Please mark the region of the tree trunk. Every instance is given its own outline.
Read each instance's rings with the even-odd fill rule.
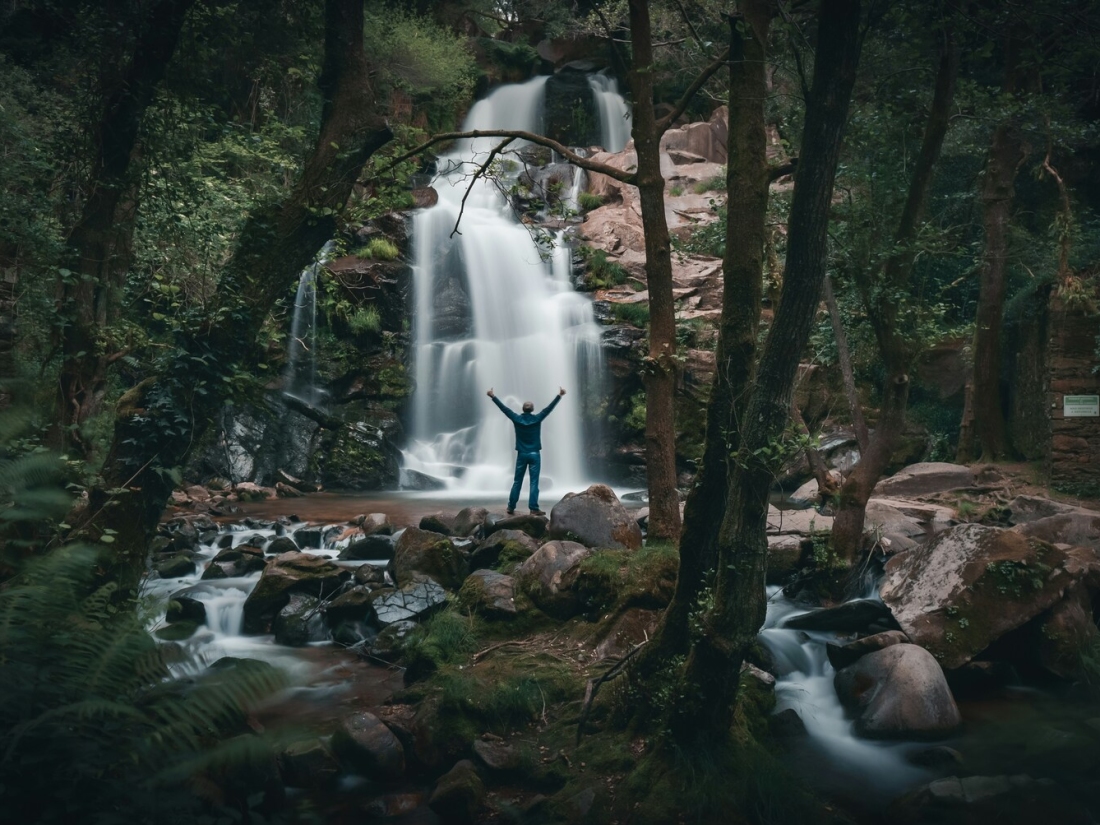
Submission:
[[[766,49],[773,8],[772,0],[747,0],[741,4],[742,15],[731,17],[731,44],[727,184],[726,250],[723,262],[723,299],[716,356],[716,369],[707,406],[707,420],[702,461],[686,505],[680,545],[680,564],[675,595],[639,672],[644,674],[649,665],[689,652],[688,619],[716,566],[718,533],[727,501],[730,458],[739,446],[738,426],[755,369],[757,331],[760,319],[769,175],[766,154]]]
[[[853,428],[861,454],[868,449],[869,434],[855,382],[850,353],[848,348],[847,337],[830,279],[827,274],[824,282],[823,293],[838,351],[838,361]]]
[[[725,511],[718,538],[714,607],[701,617],[701,632],[686,663],[680,703],[672,710],[672,735],[681,747],[726,741],[730,730],[741,665],[764,620],[766,601],[764,583],[767,553],[766,531],[767,499],[774,468],[759,458],[760,451],[780,437],[788,419],[797,368],[817,311],[825,270],[829,206],[861,45],[859,0],[822,0],[813,83],[807,103],[801,155],[796,177],[789,223],[789,238],[782,297],[764,348],[741,428],[741,442],[733,465]]]
[[[997,126],[994,132],[981,192],[985,244],[977,309],[970,405],[972,420],[961,430],[958,456],[960,461],[972,461],[980,456],[983,461],[995,461],[1004,458],[1006,444],[1000,380],[1001,364],[1001,333],[1008,248],[1008,233],[1014,194],[1014,182],[1021,152],[1021,139],[1017,130],[1008,123]]]
[[[866,504],[879,478],[885,470],[904,425],[911,365],[916,354],[898,296],[907,292],[916,255],[915,245],[929,196],[933,173],[948,128],[959,66],[959,53],[949,26],[944,32],[945,42],[937,72],[934,94],[917,160],[895,237],[895,250],[885,261],[881,284],[873,282],[870,273],[857,271],[855,277],[871,322],[886,371],[882,409],[874,431],[856,467],[843,484],[837,498],[837,511],[832,530],[833,549],[837,556],[851,564],[861,553]]]
[[[370,84],[370,67],[363,51],[363,5],[361,0],[327,0],[325,8],[325,59],[319,85],[325,99],[319,138],[294,190],[280,203],[257,208],[249,217],[219,286],[218,303],[206,324],[180,341],[173,359],[164,370],[140,383],[120,400],[113,441],[103,469],[103,484],[93,489],[79,526],[93,539],[114,530],[113,556],[105,575],[117,582],[123,599],[133,596],[144,569],[146,549],[174,485],[173,477],[222,406],[236,371],[252,370],[259,357],[255,337],[272,306],[335,231],[335,214],[344,207],[367,159],[392,138]]]
[[[633,60],[630,82],[633,99],[633,136],[637,159],[636,185],[638,189],[645,243],[647,280],[650,310],[649,329],[649,350],[643,374],[646,391],[645,449],[650,510],[648,532],[650,538],[676,540],[680,534],[679,498],[677,484],[674,399],[677,375],[675,318],[672,291],[672,268],[670,240],[665,213],[664,184],[660,163],[660,133],[653,106],[653,61],[648,0],[629,0],[629,12]]]
[[[102,116],[95,131],[95,153],[86,187],[88,194],[79,219],[68,239],[69,274],[63,276],[59,284],[58,311],[66,321],[61,333],[62,362],[58,380],[58,417],[50,438],[59,449],[75,448],[88,457],[90,447],[82,441],[79,428],[101,409],[112,354],[106,351],[103,339],[106,329],[117,319],[121,294],[132,258],[132,240],[138,203],[139,185],[134,169],[138,151],[138,137],[143,115],[153,101],[177,45],[185,17],[195,0],[162,0],[151,7],[125,72],[106,88]]]

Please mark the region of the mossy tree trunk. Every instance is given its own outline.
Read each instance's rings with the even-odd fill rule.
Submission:
[[[685,665],[679,703],[669,710],[672,736],[682,750],[724,742],[729,737],[741,665],[765,618],[766,516],[773,468],[759,457],[760,451],[780,438],[788,420],[797,367],[816,316],[825,272],[829,205],[861,47],[860,0],[823,0],[820,8],[814,75],[807,103],[801,153],[789,220],[789,239],[781,299],[747,401],[740,428],[740,441],[731,467],[725,511],[718,535],[712,608],[698,611],[699,631]]]
[[[259,360],[256,336],[272,306],[335,231],[335,216],[345,205],[368,158],[393,138],[371,86],[371,68],[363,49],[364,14],[362,0],[327,0],[325,7],[325,52],[319,86],[325,100],[318,140],[294,189],[283,201],[256,208],[249,217],[219,284],[216,307],[204,322],[181,338],[163,368],[127,393],[120,402],[112,444],[102,472],[103,483],[94,489],[78,525],[94,540],[108,530],[115,531],[108,576],[118,582],[123,597],[132,596],[142,575],[148,544],[174,486],[175,469],[184,465],[192,448],[221,407],[237,374],[253,371]]]

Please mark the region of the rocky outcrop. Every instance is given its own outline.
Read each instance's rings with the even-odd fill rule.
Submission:
[[[1055,544],[1077,545],[1100,549],[1100,512],[1078,509],[1073,511],[1060,513],[1020,524],[1012,528],[1014,532]]]
[[[396,736],[382,721],[369,712],[361,712],[342,720],[332,736],[332,749],[339,759],[353,769],[373,779],[392,781],[401,777],[405,769],[404,749]]]
[[[383,626],[407,620],[422,619],[446,602],[446,593],[441,585],[431,580],[409,583],[396,590],[379,590],[371,594],[371,604],[376,623]]]
[[[588,547],[635,550],[642,546],[642,534],[637,522],[621,503],[611,488],[601,484],[591,486],[582,493],[567,494],[551,509],[549,531],[552,538],[578,542]]]
[[[971,487],[975,484],[974,472],[966,466],[942,462],[922,462],[906,467],[894,475],[880,481],[875,488],[876,495],[898,497],[928,495]]]
[[[520,566],[515,575],[517,585],[543,612],[562,620],[570,618],[580,610],[579,600],[571,588],[575,581],[580,563],[584,558],[591,554],[591,550],[580,544],[568,541],[552,541],[545,544]]]
[[[255,588],[245,602],[243,609],[243,632],[247,634],[265,633],[269,631],[272,619],[287,603],[292,592],[304,593],[317,597],[332,595],[350,574],[330,561],[319,556],[298,552],[289,552],[276,557],[268,563]]]
[[[946,669],[955,668],[969,661],[999,638],[1051,608],[1077,583],[1095,574],[1099,564],[1094,553],[1072,553],[1015,532],[971,524],[955,526],[927,544],[894,556],[887,564],[880,590],[881,597],[911,641],[931,651]]]
[[[518,530],[505,529],[494,532],[471,553],[469,564],[471,570],[496,567],[500,564],[519,564],[531,556],[538,548],[538,543],[527,534]]]
[[[466,561],[448,538],[435,532],[409,527],[404,531],[396,542],[391,571],[394,582],[399,586],[430,579],[448,589],[458,589],[467,574]]]
[[[490,618],[505,618],[513,616],[517,613],[514,595],[514,582],[512,577],[494,571],[481,569],[473,572],[466,579],[458,593],[459,604],[464,608]]]
[[[904,643],[889,646],[861,657],[852,665],[838,672],[834,680],[838,695],[845,706],[856,713],[856,729],[861,735],[876,738],[893,738],[938,737],[948,734],[960,725],[961,717],[941,669],[935,658],[921,647]]]

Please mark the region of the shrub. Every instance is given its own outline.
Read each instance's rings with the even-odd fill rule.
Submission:
[[[696,194],[704,194],[709,191],[724,192],[726,189],[726,179],[725,175],[711,177],[711,178],[698,182],[694,185],[693,190]]]
[[[618,303],[612,304],[613,311],[616,319],[622,323],[629,324],[640,328],[644,328],[648,326],[650,314],[650,308],[648,303],[641,302],[639,303]]]
[[[629,276],[626,270],[620,265],[608,259],[605,251],[583,246],[578,250],[585,263],[588,274],[587,283],[591,289],[603,289],[625,283]]]
[[[669,195],[672,197],[680,197],[683,193],[683,186],[675,185],[669,189]]]
[[[366,333],[376,333],[380,331],[381,327],[381,319],[378,309],[372,305],[356,308],[348,319],[348,323],[352,333],[358,335]]]
[[[597,208],[603,205],[603,198],[593,193],[583,192],[578,196],[578,205],[585,211],[589,211]]]

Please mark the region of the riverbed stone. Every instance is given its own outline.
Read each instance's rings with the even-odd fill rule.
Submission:
[[[364,564],[355,569],[353,576],[356,583],[362,585],[368,586],[372,589],[377,589],[385,585],[386,579],[386,568],[380,565]]]
[[[945,668],[952,669],[966,663],[1002,636],[1028,622],[1060,601],[1071,586],[1094,575],[1100,564],[1093,552],[1081,549],[1078,555],[1016,532],[974,524],[964,524],[950,528],[929,543],[892,557],[887,563],[880,589],[881,598],[911,640],[932,652]]]
[[[382,590],[373,592],[370,598],[376,621],[383,626],[403,620],[414,619],[421,620],[446,602],[446,593],[441,585],[431,580],[408,583],[397,590]]]
[[[156,562],[154,568],[161,579],[180,578],[193,574],[196,570],[196,564],[189,553],[179,553]]]
[[[395,550],[395,543],[391,536],[382,534],[374,534],[352,541],[339,554],[338,558],[342,561],[388,561],[394,558]]]
[[[202,579],[217,579],[244,576],[264,569],[266,563],[264,552],[256,546],[243,544],[236,547],[223,549],[215,556],[203,572]]]
[[[206,612],[205,605],[200,601],[188,595],[184,595],[187,591],[171,595],[167,608],[165,621],[169,623],[184,621],[190,621],[200,625],[206,622]]]
[[[354,621],[366,619],[371,614],[371,588],[363,585],[356,585],[347,589],[325,605],[324,611],[327,620],[332,627],[344,621]]]
[[[382,628],[378,635],[366,649],[369,658],[379,659],[385,661],[395,661],[400,657],[410,636],[419,625],[410,619],[401,619],[393,622]]]
[[[294,532],[293,537],[300,548],[305,549],[321,549],[323,545],[324,528],[319,526],[303,526]]]
[[[265,551],[268,555],[279,555],[289,552],[296,552],[300,549],[296,542],[291,537],[283,535],[273,538],[270,543],[266,546]]]
[[[523,764],[523,757],[519,750],[511,744],[495,738],[484,738],[473,741],[472,749],[483,765],[491,771],[500,774],[509,774],[519,770]]]
[[[321,789],[331,786],[340,774],[340,765],[327,747],[318,739],[308,739],[292,743],[279,754],[278,762],[284,783],[291,787]]]
[[[458,593],[458,602],[463,608],[491,618],[508,618],[516,615],[515,590],[513,577],[490,570],[482,569],[473,572],[467,577]]]
[[[856,730],[861,735],[874,738],[935,738],[948,734],[961,724],[961,716],[939,664],[933,656],[922,648],[912,644],[903,643],[886,647],[863,656],[850,666],[837,672],[833,682],[842,703],[856,714]]]
[[[561,620],[569,619],[578,612],[581,606],[578,598],[572,590],[582,560],[591,554],[591,550],[579,543],[567,541],[550,541],[543,545],[519,567],[515,575],[517,586],[545,613]]]
[[[930,495],[974,486],[975,482],[974,472],[967,466],[943,462],[921,462],[906,467],[894,475],[880,481],[875,488],[874,493],[881,496],[911,496]]]
[[[478,813],[485,799],[485,788],[474,764],[469,760],[461,760],[449,771],[439,779],[429,801],[429,806],[440,818],[443,822],[464,825],[475,822]]]
[[[551,538],[575,541],[588,547],[635,550],[642,546],[642,533],[634,517],[621,503],[610,487],[597,483],[581,493],[567,493],[551,510],[549,528]]]
[[[543,539],[547,534],[549,522],[548,517],[525,514],[519,514],[497,519],[490,514],[484,523],[483,532],[488,536],[500,530],[514,530],[523,532],[537,540]]]
[[[351,769],[368,777],[385,781],[398,780],[405,772],[405,758],[404,749],[395,734],[374,714],[364,711],[345,718],[338,725],[331,742],[333,751],[339,759]]]
[[[827,657],[835,669],[840,670],[853,664],[860,658],[869,653],[897,644],[908,643],[908,638],[902,631],[894,630],[875,634],[844,644],[826,643],[826,649]]]
[[[294,592],[289,595],[287,603],[279,611],[272,621],[272,630],[276,643],[288,646],[303,646],[312,642],[323,641],[329,637],[319,606],[319,600],[315,597],[301,592]]]
[[[392,578],[399,587],[417,581],[431,579],[446,588],[453,590],[459,588],[467,573],[466,561],[448,538],[437,533],[409,526],[396,542],[391,571]]]
[[[856,599],[834,607],[816,609],[788,619],[782,623],[783,627],[804,630],[872,633],[895,629],[897,625],[887,607],[881,602],[869,599]]]
[[[483,507],[466,507],[459,511],[454,520],[453,534],[462,537],[469,537],[481,530],[489,511]]]
[[[1003,825],[1031,825],[1035,823],[1057,823],[1061,825],[1089,825],[1094,821],[1086,809],[1051,779],[1036,779],[1023,774],[1007,776],[952,776],[935,780],[905,795],[891,804],[886,813],[886,821],[900,825],[969,825],[988,822]]]
[[[268,633],[273,618],[287,603],[292,592],[305,593],[319,598],[332,595],[351,574],[328,560],[312,554],[297,552],[288,552],[273,558],[265,568],[256,586],[244,603],[242,630],[246,634]]]
[[[433,532],[446,536],[454,535],[454,517],[443,513],[436,513],[423,516],[419,523],[419,528],[422,530]]]
[[[478,545],[470,556],[469,565],[471,570],[496,567],[500,565],[518,564],[524,561],[538,549],[538,543],[525,532],[505,529],[496,531]]]

